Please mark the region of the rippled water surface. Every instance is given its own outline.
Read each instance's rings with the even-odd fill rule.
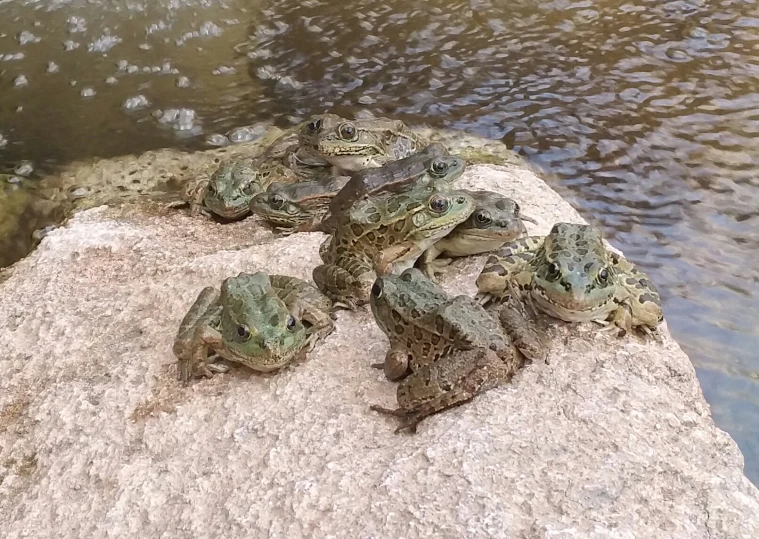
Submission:
[[[590,221],[603,226],[610,239],[650,273],[662,292],[669,327],[693,360],[718,424],[736,438],[746,457],[746,474],[759,482],[759,309],[759,216],[759,8],[754,1],[518,1],[364,0],[162,1],[60,2],[0,0],[0,147],[0,166],[10,170],[26,160],[42,170],[82,157],[115,155],[166,146],[205,148],[211,135],[270,118],[282,125],[327,109],[350,116],[360,110],[399,117],[408,123],[460,128],[509,143],[556,176],[553,184]]]

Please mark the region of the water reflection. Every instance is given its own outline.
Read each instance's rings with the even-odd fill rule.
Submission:
[[[759,427],[756,422],[759,333],[759,269],[753,261],[759,245],[759,181],[754,173],[759,157],[759,35],[759,8],[751,3],[637,0],[620,1],[388,0],[383,1],[265,0],[255,6],[232,0],[225,3],[203,2],[131,3],[120,12],[82,3],[72,11],[86,19],[87,32],[75,32],[62,39],[59,28],[66,28],[72,12],[37,10],[31,19],[22,8],[0,2],[0,10],[15,16],[3,18],[2,54],[26,53],[25,59],[1,62],[0,130],[9,142],[1,154],[12,160],[27,158],[44,168],[47,162],[166,146],[201,147],[208,135],[270,117],[286,123],[326,109],[348,116],[362,110],[402,118],[409,123],[460,128],[513,144],[560,179],[554,184],[590,221],[602,225],[615,243],[650,272],[662,291],[670,328],[694,361],[718,422],[737,439],[747,458],[746,473],[759,482]],[[169,108],[194,110],[199,133],[189,138],[177,138],[177,129],[159,125],[151,113]],[[138,111],[121,110],[124,100],[144,94],[150,105]],[[17,35],[24,29],[41,38],[39,43],[18,44]],[[121,41],[105,40],[106,52],[89,51],[102,36],[117,36]],[[12,81],[24,74],[28,85],[12,89]],[[81,88],[92,87],[96,95],[83,100]],[[65,39],[82,45],[66,52]],[[57,73],[46,73],[49,61],[59,66]]]

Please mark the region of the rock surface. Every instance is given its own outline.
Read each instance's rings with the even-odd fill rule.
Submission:
[[[666,331],[663,345],[634,336],[618,339],[596,333],[591,325],[572,327],[557,322],[551,329],[550,365],[529,365],[509,384],[423,422],[417,435],[394,435],[394,420],[369,411],[369,404],[395,405],[395,386],[369,364],[382,360],[388,343],[366,308],[358,313],[340,312],[336,331],[302,362],[273,375],[260,375],[241,367],[183,389],[177,381],[171,346],[179,322],[201,288],[242,271],[265,270],[309,279],[323,235],[316,233],[277,238],[251,220],[223,225],[177,212],[162,216],[101,207],[78,214],[68,225],[47,235],[36,252],[14,266],[0,288],[0,537],[23,537],[331,537],[698,538],[759,538],[759,491],[742,475],[742,456],[732,438],[714,426],[690,362]],[[529,227],[532,233],[546,233],[556,220],[583,221],[574,210],[533,174],[519,167],[472,166],[458,183],[463,187],[489,188],[514,196],[539,225]],[[442,283],[450,292],[471,294],[483,257],[454,262]]]

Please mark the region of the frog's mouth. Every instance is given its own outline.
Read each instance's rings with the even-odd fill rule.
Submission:
[[[305,354],[305,340],[301,345],[293,346],[285,350],[283,350],[278,347],[274,349],[270,348],[260,349],[255,353],[243,353],[228,346],[225,348],[223,358],[240,363],[258,372],[271,372],[279,369],[290,363],[300,354]]]
[[[533,286],[530,294],[533,300],[543,311],[550,315],[567,322],[582,322],[606,319],[616,306],[612,295],[600,295],[576,294],[568,293],[551,295],[547,290]]]
[[[247,204],[243,204],[232,206],[225,206],[213,207],[209,204],[209,208],[214,213],[225,219],[232,220],[237,220],[242,218],[248,214],[249,210],[249,205]]]

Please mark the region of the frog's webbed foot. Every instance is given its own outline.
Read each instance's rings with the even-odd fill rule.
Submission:
[[[272,230],[275,233],[280,236],[286,237],[291,235],[297,231],[293,228],[281,227],[273,227]]]
[[[419,417],[414,412],[405,410],[401,408],[395,409],[391,409],[376,405],[371,405],[370,409],[379,413],[390,415],[400,418],[402,420],[400,425],[395,429],[394,433],[397,434],[407,429],[411,434],[416,434],[418,425],[425,417]]]
[[[165,210],[173,210],[190,206],[189,202],[182,200],[175,200],[162,204],[162,208]]]
[[[178,363],[179,379],[185,387],[188,386],[191,380],[197,378],[212,378],[216,374],[224,374],[229,372],[230,367],[227,365],[216,363],[203,363],[194,367],[193,369],[193,362],[190,360],[179,360]]]
[[[423,272],[427,278],[436,283],[439,282],[439,277],[443,275],[443,269],[452,262],[452,258],[437,258],[423,264]]]

